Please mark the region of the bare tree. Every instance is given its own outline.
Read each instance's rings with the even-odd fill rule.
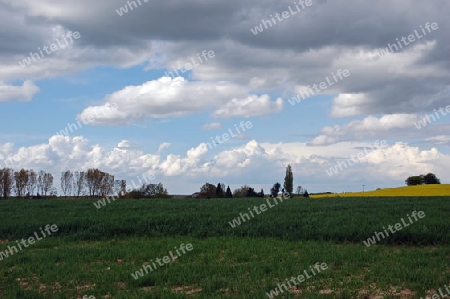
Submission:
[[[37,185],[37,190],[38,194],[43,195],[44,193],[44,177],[45,173],[42,169],[38,174]]]
[[[73,183],[73,173],[69,170],[67,170],[61,173],[61,189],[63,192],[66,198],[67,198],[67,195],[70,195],[72,191]]]
[[[99,196],[99,194],[101,190],[103,179],[102,172],[98,169],[94,169],[93,172],[93,192],[93,196]]]
[[[97,169],[96,169],[94,177],[94,194],[95,196],[99,196],[101,192],[103,181],[103,176],[101,171]]]
[[[28,185],[28,171],[24,169],[19,170],[21,171],[15,172],[14,171],[15,187],[15,192],[18,197],[22,197],[25,194],[27,185]]]
[[[48,193],[53,189],[53,175],[50,173],[45,173],[43,179],[43,193],[46,198],[47,194]]]
[[[78,197],[83,193],[86,186],[86,172],[78,172],[78,171],[74,173],[74,192],[77,197]]]
[[[2,197],[4,193],[3,178],[4,176],[3,169],[0,169],[0,198]]]
[[[114,176],[104,172],[102,172],[100,173],[101,177],[101,184],[100,188],[101,196],[103,197],[107,195],[111,195],[113,193],[114,183]]]
[[[121,185],[121,180],[114,180],[114,184],[113,193],[116,194],[120,195]]]
[[[103,172],[98,169],[88,169],[86,176],[86,184],[88,188],[89,194],[91,196],[102,196],[113,193],[114,183],[114,176],[107,173]]]
[[[37,176],[36,172],[32,169],[30,170],[28,170],[28,180],[26,188],[27,190],[28,195],[31,196],[33,195],[35,190],[37,186]]]
[[[10,195],[13,187],[14,181],[14,174],[13,169],[7,168],[2,168],[4,169],[0,169],[0,196],[1,196],[5,199],[7,199]]]
[[[91,168],[90,170],[89,168],[86,174],[86,185],[88,189],[89,196],[91,197],[94,195],[95,187],[94,189],[95,181],[95,169]]]
[[[121,180],[120,183],[120,194],[118,195],[123,196],[127,195],[126,194],[126,186],[127,188],[126,180]]]

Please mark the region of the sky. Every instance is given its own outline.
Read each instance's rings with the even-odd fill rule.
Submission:
[[[58,188],[60,173],[65,170],[80,171],[95,168],[111,173],[118,179],[138,182],[143,175],[154,174],[155,183],[162,182],[171,194],[190,194],[198,191],[204,183],[223,183],[234,189],[246,184],[267,193],[275,182],[283,183],[287,164],[292,166],[295,188],[300,185],[310,192],[344,192],[403,186],[407,177],[432,172],[447,184],[450,165],[450,46],[448,13],[450,4],[449,0],[409,1],[310,0],[306,1],[232,0],[147,0],[126,1],[120,0],[73,1],[59,0],[0,0],[0,168],[44,170],[53,173]]]

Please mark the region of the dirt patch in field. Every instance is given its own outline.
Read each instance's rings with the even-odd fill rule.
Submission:
[[[318,293],[321,294],[328,294],[326,295],[333,293],[334,293],[334,291],[327,287],[327,288],[324,289],[319,291]]]
[[[435,294],[439,294],[438,292],[440,291],[432,289],[431,290],[427,290],[426,292],[426,296],[429,296],[430,298]]]
[[[39,287],[39,292],[44,293],[45,294],[47,290],[46,286],[43,284],[42,283]]]
[[[95,287],[97,285],[95,284],[85,284],[87,285],[78,286],[76,287],[77,291],[85,291]]]
[[[31,288],[29,283],[27,279],[25,278],[19,278],[15,279],[19,282],[20,287],[21,287],[25,290],[29,290]]]
[[[55,291],[59,291],[63,288],[62,287],[58,282],[54,282],[56,283],[53,283],[53,290]]]
[[[9,243],[9,240],[8,239],[4,240],[0,239],[0,243],[1,245]]]
[[[179,293],[184,293],[187,295],[191,295],[203,292],[201,288],[197,288],[194,286],[174,286],[176,287],[172,287],[172,291]]]
[[[225,293],[226,295],[230,295],[230,291],[227,287],[227,289],[221,289],[218,291]]]
[[[399,298],[404,299],[411,299],[415,297],[416,292],[412,291],[408,289],[403,289],[402,291],[402,288],[397,286],[391,286],[389,290],[387,291],[383,291],[377,288],[375,283],[370,284],[371,288],[369,291],[367,288],[360,290],[360,295],[365,295],[363,299],[378,299],[385,298],[386,296]]]
[[[30,282],[30,279],[24,278],[17,278],[16,280],[18,281],[20,286],[25,290],[29,290],[32,289],[32,285],[31,287],[32,282]],[[34,284],[35,286],[39,285],[39,290],[41,287],[41,285],[36,274],[32,274],[32,276],[31,280],[34,281]],[[44,287],[45,289],[45,286]]]
[[[302,289],[298,286],[293,286],[289,289],[289,293],[296,294],[302,294]]]
[[[126,289],[126,286],[124,282],[117,282],[117,285],[119,289]]]

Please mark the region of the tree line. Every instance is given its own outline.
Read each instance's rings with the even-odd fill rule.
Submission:
[[[133,189],[128,190],[126,180],[116,180],[113,175],[95,168],[91,168],[86,171],[74,171],[68,170],[61,172],[60,183],[61,196],[74,196],[78,197],[83,196],[87,196],[95,198],[109,196],[116,194],[120,197],[131,198],[165,198],[169,197],[167,190],[162,183],[156,184],[144,183],[141,181],[142,185]],[[54,179],[53,175],[42,170],[37,173],[32,169],[23,169],[16,171],[10,168],[0,169],[0,198],[6,199],[11,196],[14,191],[16,197],[21,198],[45,198],[49,196],[56,197],[58,192],[54,184]],[[241,187],[236,189],[232,192],[229,186],[225,189],[225,184],[219,182],[217,186],[206,182],[201,188],[198,197],[207,198],[257,197],[264,197],[265,195],[263,188],[258,192],[253,188],[247,185]],[[287,165],[282,192],[283,193],[293,194],[293,175],[291,165]],[[270,191],[270,196],[277,197],[281,188],[281,184],[277,182],[273,186]],[[298,185],[296,193],[299,195],[309,197],[308,192]]]
[[[200,192],[198,193],[198,197],[205,198],[221,198],[244,197],[264,197],[265,195],[263,188],[258,193],[251,187],[247,185],[244,185],[236,189],[232,193],[229,185],[225,190],[225,184],[221,183],[218,183],[217,186],[208,182],[200,188]],[[270,191],[270,195],[273,197],[277,197],[280,191],[283,193],[288,192],[291,196],[293,193],[293,174],[291,165],[286,166],[286,172],[284,180],[283,188],[281,190],[281,184],[277,182],[273,186]],[[302,187],[298,186],[296,191],[297,195],[305,197],[309,197],[308,191]]]
[[[53,175],[40,170],[38,174],[33,170],[22,169],[19,171],[15,171],[10,168],[4,168],[0,170],[0,197],[5,199],[11,196],[13,190],[17,197],[32,196],[37,190],[37,194],[46,196],[49,195],[53,196],[56,195],[56,188],[53,187]]]
[[[83,196],[98,197],[121,192],[125,193],[126,185],[126,180],[115,180],[113,175],[93,168],[86,171],[77,171],[73,172],[69,170],[62,172],[60,180],[61,184],[61,190],[64,196]],[[53,175],[42,170],[37,173],[33,170],[23,169],[16,171],[10,168],[4,168],[0,170],[0,197],[5,199],[11,196],[13,191],[18,198],[29,197],[38,197],[57,196],[57,190],[54,184],[54,179]]]
[[[91,168],[86,171],[79,171],[73,172],[69,170],[62,172],[61,177],[61,189],[65,197],[72,195],[77,196],[102,197],[113,194],[126,194],[126,180],[115,180],[114,175],[107,173],[95,168]]]

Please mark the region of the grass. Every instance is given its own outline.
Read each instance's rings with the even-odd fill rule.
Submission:
[[[287,200],[235,228],[228,223],[251,207],[265,203],[263,199],[165,200],[118,200],[100,209],[96,209],[91,200],[0,201],[0,251],[31,234],[47,224],[57,224],[59,229],[57,233],[38,242],[0,262],[0,298],[81,298],[85,295],[92,295],[98,298],[268,298],[266,294],[288,278],[297,276],[316,262],[326,263],[329,268],[286,292],[276,298],[332,298],[362,298],[367,295],[380,295],[386,298],[398,298],[396,294],[413,292],[417,298],[450,282],[450,226],[448,219],[450,204],[448,197],[390,197],[386,198],[371,198],[295,199]],[[396,223],[414,210],[426,212],[424,218],[370,247],[364,246],[362,242],[387,225]],[[146,263],[166,255],[182,244],[192,243],[194,249],[175,260],[136,280],[131,275]]]
[[[340,193],[338,194],[334,194],[312,195],[311,198],[334,197],[361,197],[365,196],[370,197],[386,197],[413,196],[417,197],[442,196],[450,196],[450,184],[438,184],[434,185],[428,185],[408,186],[393,188],[386,188],[377,190],[361,192],[348,192],[344,194]]]

